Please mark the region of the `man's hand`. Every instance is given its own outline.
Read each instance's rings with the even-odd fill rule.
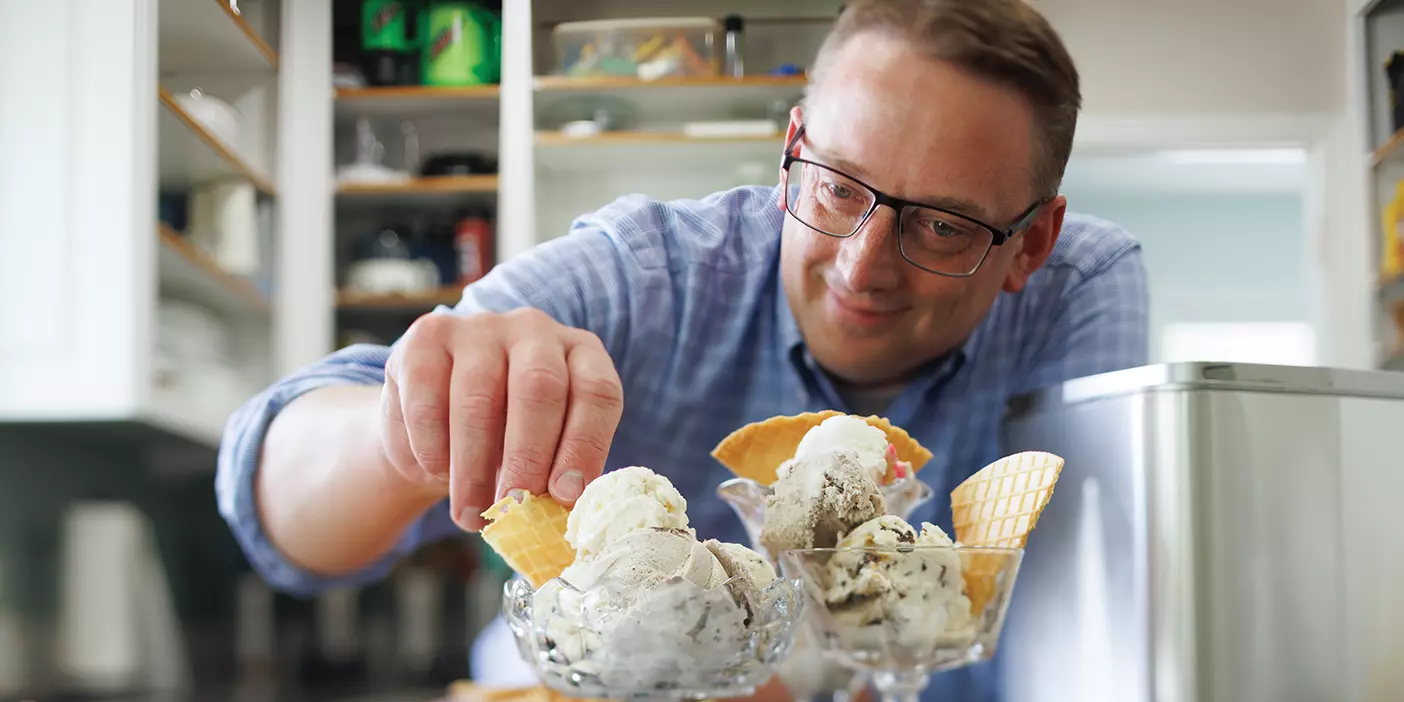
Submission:
[[[387,362],[380,408],[381,440],[388,460],[400,474],[420,485],[446,485],[455,522],[465,530],[478,531],[485,523],[479,514],[510,489],[521,488],[535,494],[549,493],[563,504],[572,505],[587,483],[601,474],[623,407],[622,385],[613,363],[599,338],[589,332],[561,325],[539,310],[526,308],[503,314],[483,313],[467,316],[429,314],[413,323]]]

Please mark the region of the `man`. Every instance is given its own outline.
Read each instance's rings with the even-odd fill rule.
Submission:
[[[707,454],[724,435],[751,420],[826,408],[887,416],[935,452],[922,476],[941,494],[997,456],[1000,414],[1009,396],[1064,379],[1143,364],[1147,355],[1147,293],[1139,246],[1107,221],[1068,214],[1059,190],[1080,103],[1077,73],[1058,37],[1033,9],[1014,0],[894,0],[850,3],[816,60],[805,102],[792,112],[777,187],[742,187],[694,201],[659,202],[629,196],[577,221],[569,234],[504,263],[466,290],[459,306],[420,318],[392,348],[351,346],[276,383],[233,416],[220,450],[219,505],[258,572],[279,588],[299,593],[378,578],[400,557],[425,541],[484,526],[479,513],[507,490],[520,487],[570,504],[602,470],[643,464],[669,477],[686,498],[698,534],[746,542],[739,523],[713,491],[727,475]],[[982,699],[993,695],[988,665],[935,678],[927,699]],[[913,516],[950,527],[944,499]]]

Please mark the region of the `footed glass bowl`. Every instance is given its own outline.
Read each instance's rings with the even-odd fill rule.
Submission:
[[[790,654],[805,606],[795,583],[780,577],[762,591],[743,578],[735,578],[708,590],[679,576],[639,589],[604,578],[592,588],[579,590],[561,578],[552,579],[535,592],[525,580],[512,580],[504,587],[504,613],[522,655],[544,684],[568,696],[626,700],[673,700],[742,697],[752,694]]]
[[[815,699],[830,699],[834,702],[848,702],[856,697],[866,684],[866,676],[862,672],[826,664],[823,654],[803,629],[798,636],[792,655],[777,671],[797,702],[808,702]],[[777,554],[770,554],[761,541],[767,498],[774,492],[771,487],[746,478],[732,478],[721,483],[717,490],[718,496],[731,507],[741,522],[750,540],[750,548],[770,559],[778,569],[780,565]],[[934,493],[929,485],[913,474],[880,487],[889,513],[908,521],[916,509],[933,499]]]
[[[868,673],[886,702],[914,702],[932,673],[959,668],[994,656],[1023,553],[1022,549],[916,545],[912,546],[790,550],[781,555],[784,576],[799,581],[805,593],[807,637],[828,657],[851,669]]]

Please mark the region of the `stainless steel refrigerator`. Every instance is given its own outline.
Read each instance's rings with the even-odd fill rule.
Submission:
[[[1004,432],[1005,451],[1047,450],[1066,458],[1052,501],[1029,542],[1001,644],[1003,687],[1010,702],[1243,702],[1404,700],[1404,374],[1241,364],[1187,363],[1151,366],[1078,379],[1011,402]]]

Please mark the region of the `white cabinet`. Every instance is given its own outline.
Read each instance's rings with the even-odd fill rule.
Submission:
[[[271,174],[276,142],[272,129],[277,84],[276,3],[243,1],[236,8],[217,0],[50,0],[42,3],[0,2],[0,24],[13,30],[0,55],[13,69],[0,76],[0,322],[0,422],[111,422],[155,429],[212,447],[231,409],[270,380],[270,301],[265,262],[277,189]],[[161,194],[197,193],[217,185],[222,194],[207,195],[193,211],[203,225],[157,204]],[[235,119],[220,122],[218,112],[190,99],[192,92],[222,99]]]

